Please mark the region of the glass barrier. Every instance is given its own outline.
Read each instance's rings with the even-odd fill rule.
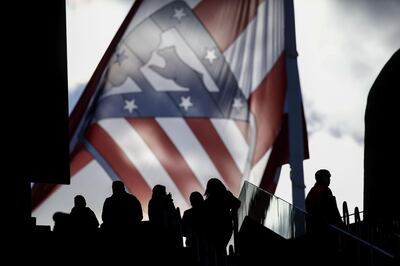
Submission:
[[[289,203],[262,189],[246,181],[243,186],[239,198],[241,201],[241,205],[238,211],[238,228],[240,228],[245,217],[248,216],[286,239],[289,239],[300,236],[305,234],[305,212],[295,207]]]

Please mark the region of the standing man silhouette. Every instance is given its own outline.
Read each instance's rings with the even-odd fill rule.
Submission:
[[[342,223],[339,211],[337,206],[336,199],[333,194],[330,188],[329,189],[331,175],[329,171],[325,169],[319,169],[315,174],[316,182],[307,195],[306,200],[306,210],[312,217],[307,224],[307,231],[311,232],[314,230],[318,230],[324,224],[331,224],[335,225],[340,226]]]
[[[119,181],[114,181],[112,184],[112,188],[113,194],[105,200],[103,207],[102,216],[103,223],[101,228],[108,232],[112,231],[113,232],[117,231],[120,232],[132,232],[139,224],[143,217],[142,208],[140,203],[138,199],[133,195],[126,192],[123,182]]]
[[[70,216],[74,233],[81,234],[88,234],[92,233],[92,234],[96,232],[99,225],[97,218],[93,211],[88,207],[86,205],[86,201],[83,195],[76,195],[74,198],[74,206],[70,212]]]
[[[338,237],[340,233],[329,225],[333,225],[342,227],[342,222],[335,198],[330,188],[329,189],[331,173],[325,169],[320,169],[315,174],[316,182],[307,195],[305,202],[306,204],[306,211],[310,214],[306,216],[306,228],[313,246],[312,250],[314,254],[311,258],[320,263],[322,260],[324,265],[337,265],[337,256],[339,241]]]

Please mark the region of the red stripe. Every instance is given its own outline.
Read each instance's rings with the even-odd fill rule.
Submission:
[[[285,54],[283,53],[279,58],[271,70],[258,87],[251,95],[249,100],[251,111],[254,115],[256,120],[257,130],[256,145],[253,160],[253,165],[257,162],[273,144],[281,128],[282,118],[284,107],[284,103],[286,88]]]
[[[145,180],[136,168],[115,141],[110,137],[106,131],[97,124],[92,124],[89,128],[86,134],[86,137],[89,141],[101,155],[115,172],[122,180],[131,193],[133,193],[141,202],[143,207],[147,207],[147,204],[152,195],[151,189],[145,181]]]
[[[239,35],[246,27],[251,20],[257,15],[257,11],[259,4],[264,0],[203,0],[195,7],[194,12],[198,17],[214,39],[221,51],[224,51]]]
[[[33,211],[43,203],[52,193],[56,191],[56,189],[61,186],[57,184],[53,184],[35,183],[31,190],[31,207],[32,211]]]
[[[240,187],[240,183],[241,173],[234,160],[212,124],[208,119],[184,119],[189,126],[199,141],[218,170],[227,185],[232,192],[236,195],[238,195]]]
[[[262,177],[259,187],[264,189],[274,194],[278,181],[279,180],[274,180],[277,169],[284,164],[288,163],[289,159],[288,124],[288,114],[284,114],[282,121],[282,128],[279,133],[275,141],[267,164]]]
[[[83,146],[81,146],[75,151],[71,157],[70,162],[70,174],[71,178],[73,176],[88,164],[92,161],[93,157]]]
[[[259,187],[272,193],[274,193],[276,189],[279,179],[275,176],[278,169],[283,165],[289,163],[289,134],[288,115],[287,113],[283,115],[282,123],[282,127],[278,136],[275,141],[266,167],[261,180]],[[309,154],[307,134],[306,126],[303,112],[303,130],[304,142],[303,140],[304,148],[304,153],[303,158],[305,159],[309,158]]]
[[[187,201],[194,190],[195,191],[204,192],[200,183],[182,155],[168,136],[156,121],[156,120],[152,118],[146,119],[129,119],[128,121],[135,129],[150,148],[176,185]]]

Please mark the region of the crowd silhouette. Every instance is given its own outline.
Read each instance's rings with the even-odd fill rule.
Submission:
[[[204,195],[198,191],[192,191],[189,200],[192,208],[186,209],[181,217],[180,209],[175,206],[172,194],[167,192],[166,186],[159,184],[155,185],[152,190],[152,195],[147,207],[149,221],[143,221],[143,211],[140,201],[132,194],[126,191],[124,183],[120,181],[113,181],[112,186],[112,195],[105,199],[101,215],[102,223],[100,224],[92,210],[86,205],[86,201],[83,195],[76,195],[74,199],[74,205],[70,213],[58,212],[53,214],[54,224],[53,232],[58,240],[72,239],[79,252],[83,252],[88,246],[98,251],[95,255],[100,262],[104,258],[109,259],[110,254],[128,254],[136,261],[142,261],[148,265],[159,265],[160,261],[164,264],[179,265],[218,266],[246,265],[247,261],[242,261],[246,256],[229,246],[229,255],[227,249],[237,222],[237,212],[242,202],[231,193],[218,178],[210,178],[207,183]],[[341,260],[337,248],[341,246],[338,231],[332,230],[332,226],[345,230],[350,225],[343,222],[338,209],[335,197],[329,187],[331,175],[327,169],[320,169],[315,174],[316,182],[307,195],[305,200],[306,206],[306,221],[307,241],[306,247],[310,250],[304,250],[310,263],[322,262],[326,265],[337,265]],[[127,262],[126,257],[113,255],[113,260],[116,264]]]
[[[159,184],[155,185],[152,190],[152,196],[148,204],[148,213],[149,221],[143,221],[143,213],[141,204],[135,196],[125,190],[125,184],[120,181],[113,181],[112,186],[112,195],[104,200],[101,217],[103,223],[99,223],[93,211],[87,206],[84,196],[78,194],[74,199],[74,206],[70,213],[57,212],[53,215],[54,225],[53,230],[55,235],[63,237],[72,237],[76,240],[82,239],[86,241],[88,236],[92,236],[95,241],[101,238],[110,240],[115,244],[112,248],[116,250],[125,249],[121,239],[129,237],[130,245],[138,256],[144,256],[151,261],[158,258],[151,258],[152,254],[159,254],[169,262],[205,266],[222,266],[227,265],[228,257],[226,252],[228,243],[233,233],[234,217],[241,202],[231,193],[219,179],[211,178],[207,184],[204,196],[196,190],[190,196],[191,209],[186,210],[181,219],[180,210],[175,205],[171,193],[167,193],[166,186]],[[184,236],[187,240],[183,243]],[[177,262],[177,256],[181,257]]]

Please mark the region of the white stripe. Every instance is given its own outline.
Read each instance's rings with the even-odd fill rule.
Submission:
[[[175,201],[184,204],[185,200],[177,187],[152,151],[151,150],[132,126],[124,119],[105,119],[100,121],[99,120],[99,125],[105,130],[118,145],[144,178],[147,184],[152,188],[158,184],[166,185],[167,190],[171,192]]]
[[[266,53],[263,61],[266,62],[266,70],[263,76],[261,76],[261,80],[270,70],[277,60],[282,53],[285,47],[284,34],[284,1],[278,0],[272,0],[268,2],[268,14],[263,14],[264,17],[260,17],[258,20],[258,28],[261,29],[265,26],[265,21],[268,21],[267,34],[264,38],[269,42],[267,46]],[[257,48],[264,51],[265,51],[265,47],[262,43],[258,42],[261,46]],[[266,43],[266,41],[263,42]]]
[[[171,140],[175,145],[201,184],[205,188],[208,180],[211,178],[217,178],[224,182],[220,174],[209,157],[207,153],[202,146],[185,121],[181,118],[156,118],[157,121]]]
[[[256,89],[276,62],[279,57],[282,53],[284,49],[284,13],[283,5],[284,1],[276,0],[265,1],[259,5],[257,12],[257,16],[248,24],[246,28],[224,53],[225,58],[238,82],[239,86],[247,97]],[[266,26],[266,16],[268,21]]]
[[[233,120],[223,119],[211,119],[211,121],[218,134],[224,143],[229,152],[233,158],[235,162],[241,173],[243,173],[245,169],[249,147],[243,135],[236,124]]]
[[[254,156],[256,146],[257,134],[257,129],[255,116],[251,113],[249,113],[249,121],[250,129],[248,133],[250,137],[249,140],[249,147],[246,166],[243,173],[243,180],[248,180],[250,175]],[[241,187],[242,185],[244,183],[241,183]]]

